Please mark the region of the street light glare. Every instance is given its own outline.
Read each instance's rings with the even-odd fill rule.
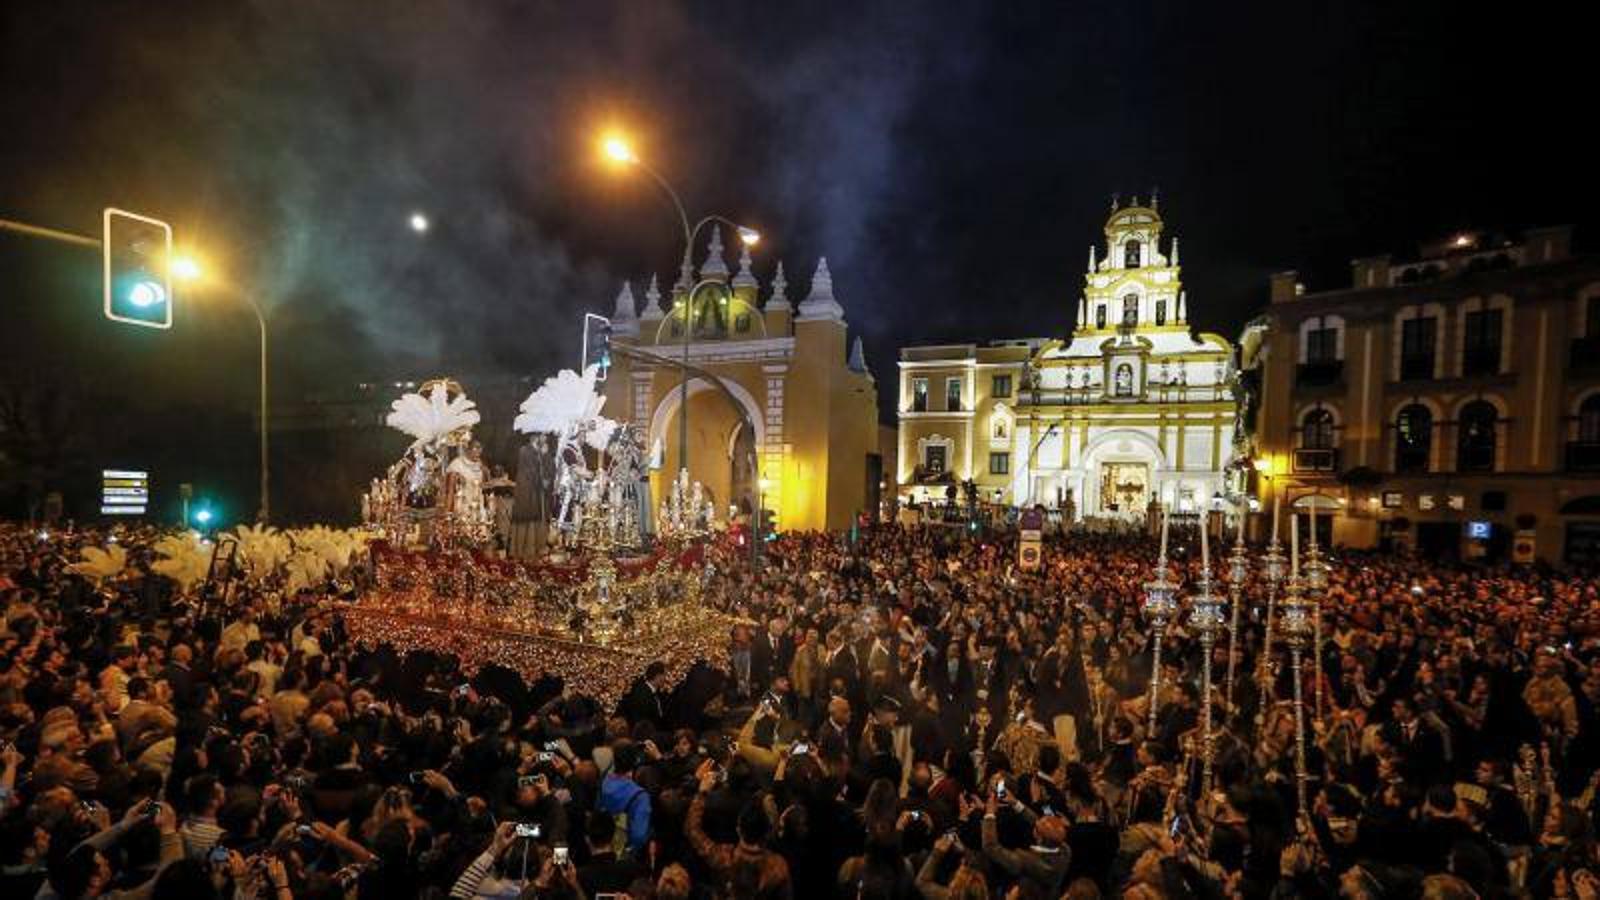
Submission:
[[[737,229],[740,240],[747,246],[753,246],[759,242],[760,238],[759,232],[754,229],[742,226]]]
[[[605,156],[614,162],[624,164],[629,164],[637,162],[638,158],[625,138],[619,135],[613,134],[602,138],[601,149]]]
[[[409,218],[409,224],[411,229],[418,233],[424,233],[428,231],[430,226],[429,219],[423,214],[419,212],[413,212]]]
[[[199,278],[201,274],[201,268],[198,262],[194,257],[187,255],[180,255],[173,258],[170,267],[170,274],[175,278],[185,281],[193,281]]]

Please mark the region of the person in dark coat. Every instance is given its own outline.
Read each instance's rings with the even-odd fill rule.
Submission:
[[[555,478],[554,461],[549,444],[549,435],[535,433],[518,452],[516,475],[512,499],[510,555],[518,559],[534,559],[543,555],[547,542]]]
[[[668,678],[665,664],[657,660],[649,664],[643,676],[635,684],[619,705],[618,714],[633,724],[648,722],[659,730],[667,723],[667,705]]]

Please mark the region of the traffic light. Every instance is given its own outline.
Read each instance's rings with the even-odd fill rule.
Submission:
[[[590,364],[598,366],[597,381],[605,381],[611,362],[611,338],[612,332],[610,320],[605,317],[590,313],[585,315],[584,328],[584,340],[581,370],[586,370]]]
[[[104,211],[102,235],[104,310],[107,319],[134,325],[165,329],[172,326],[171,255],[171,228],[165,222],[117,209],[108,208]]]

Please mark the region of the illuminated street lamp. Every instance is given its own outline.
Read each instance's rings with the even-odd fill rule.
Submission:
[[[689,217],[679,195],[662,175],[644,161],[633,148],[632,142],[623,134],[613,131],[602,136],[599,149],[603,158],[614,165],[638,168],[651,178],[669,198],[680,220],[684,242],[679,282],[684,290],[683,300],[673,308],[682,311],[682,374],[679,403],[679,469],[688,470],[688,439],[687,416],[688,412],[689,352],[692,338],[693,300],[701,287],[693,282],[692,250],[700,228],[715,222],[725,224],[734,229],[741,241],[749,247],[760,241],[760,232],[719,215],[708,215],[691,225]]]
[[[426,215],[420,212],[414,212],[409,216],[408,223],[411,230],[420,234],[425,233],[430,229],[430,222]]]
[[[202,276],[202,269],[198,261],[194,256],[185,254],[174,255],[169,267],[169,271],[173,278],[186,282],[194,282]]]

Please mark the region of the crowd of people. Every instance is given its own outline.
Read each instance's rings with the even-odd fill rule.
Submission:
[[[1154,719],[1148,708],[1155,647],[1139,609],[1156,551],[1142,536],[1052,535],[1040,573],[1017,569],[1014,536],[934,526],[863,528],[856,537],[793,533],[770,543],[758,564],[734,546],[716,553],[708,600],[738,615],[726,671],[702,667],[675,685],[654,665],[614,710],[553,678],[530,685],[495,667],[465,676],[450,659],[351,644],[338,612],[351,585],[284,593],[271,583],[184,594],[148,569],[153,530],[55,530],[0,525],[0,897],[179,897],[947,898],[1242,897],[1600,897],[1593,803],[1600,771],[1600,600],[1595,579],[1539,567],[1483,570],[1406,557],[1335,552],[1315,663],[1304,666],[1305,808],[1300,808],[1291,666],[1281,646],[1264,647],[1268,587],[1255,565],[1242,593],[1238,655],[1216,642],[1210,781],[1201,737],[1201,645],[1182,615],[1165,629]],[[100,584],[67,571],[80,549],[114,539],[130,551],[128,574]],[[1200,572],[1194,554],[1179,547],[1172,567],[1186,598]]]

